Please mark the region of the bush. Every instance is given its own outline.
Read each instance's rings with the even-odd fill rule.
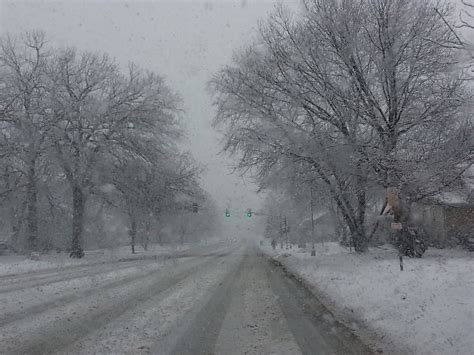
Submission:
[[[398,238],[396,238],[395,245],[401,254],[405,256],[421,258],[425,252],[428,248],[427,238],[424,235],[414,228],[410,227],[403,227],[401,231],[398,232]]]

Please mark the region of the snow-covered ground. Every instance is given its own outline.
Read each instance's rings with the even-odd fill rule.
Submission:
[[[71,267],[85,265],[107,263],[127,259],[131,259],[150,258],[162,256],[173,255],[178,252],[182,252],[200,246],[195,244],[171,245],[161,246],[157,244],[151,244],[145,252],[140,245],[137,245],[135,254],[132,254],[130,246],[125,246],[108,249],[86,250],[84,258],[78,259],[71,259],[67,253],[58,253],[52,252],[48,254],[42,254],[39,260],[31,260],[28,256],[15,254],[7,255],[0,255],[0,276],[53,269]],[[202,246],[218,244],[219,240],[209,240],[201,244]]]
[[[414,259],[404,258],[404,272],[400,271],[397,254],[391,246],[372,248],[369,253],[362,255],[354,254],[334,243],[317,244],[317,257],[310,257],[308,249],[272,249],[267,240],[261,248],[264,252],[278,260],[291,272],[302,279],[341,320],[350,326],[365,339],[387,353],[446,354],[474,354],[474,254],[460,250],[440,249],[429,249],[422,259]]]

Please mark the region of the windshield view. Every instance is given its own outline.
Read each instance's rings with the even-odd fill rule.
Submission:
[[[0,354],[255,354],[474,354],[474,0],[0,0]]]

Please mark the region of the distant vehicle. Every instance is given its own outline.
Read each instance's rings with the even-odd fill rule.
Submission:
[[[11,250],[10,249],[10,248],[6,242],[0,242],[0,255],[4,255],[9,254]]]

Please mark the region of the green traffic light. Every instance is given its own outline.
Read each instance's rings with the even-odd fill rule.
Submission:
[[[225,215],[226,217],[230,217],[231,213],[230,215],[230,212],[226,212]]]
[[[248,214],[247,212],[247,217],[251,217],[252,215],[253,214],[249,212]]]

